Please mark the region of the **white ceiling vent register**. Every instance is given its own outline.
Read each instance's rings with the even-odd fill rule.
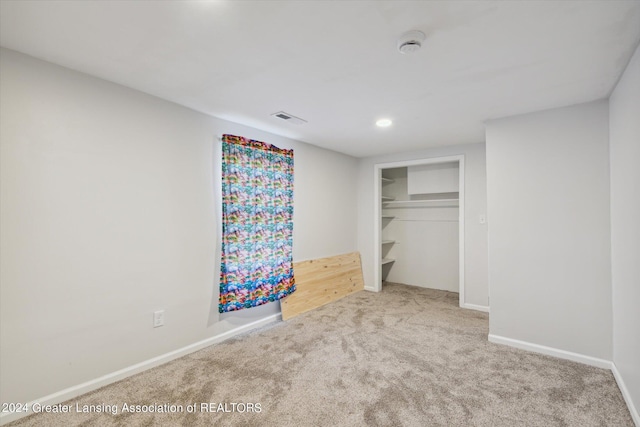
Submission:
[[[282,111],[271,114],[271,116],[287,121],[287,122],[299,125],[307,123],[307,121],[298,117],[292,115],[288,113]]]
[[[416,30],[412,30],[403,34],[398,40],[397,46],[399,51],[404,54],[408,54],[413,53],[420,49],[426,37],[424,33],[420,31]]]

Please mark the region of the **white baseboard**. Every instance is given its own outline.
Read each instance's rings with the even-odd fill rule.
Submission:
[[[484,306],[473,304],[465,303],[460,305],[462,308],[474,310],[488,313],[490,312],[490,308],[488,306]]]
[[[558,349],[495,335],[489,333],[488,340],[491,342],[505,345],[525,350],[565,359],[597,367],[611,370],[614,377],[636,426],[640,427],[640,415],[638,410],[635,406],[630,394],[625,384],[623,379],[614,362],[602,359]]]
[[[36,403],[44,405],[55,405],[123,379],[184,356],[253,329],[281,320],[281,314],[277,313],[231,330],[167,353],[83,383],[28,402],[28,408],[31,408]],[[0,426],[32,414],[31,412],[25,412],[23,413],[4,413],[0,414]]]
[[[365,286],[364,289],[366,291],[375,292],[379,292],[381,291],[372,287]]]
[[[489,334],[488,339],[491,342],[505,345],[529,351],[573,361],[601,368],[608,369],[612,369],[612,362],[608,360],[593,357],[581,354],[527,342],[500,336]]]
[[[640,427],[640,415],[638,410],[635,406],[628,390],[621,375],[613,361],[611,370],[631,414],[632,419],[637,427]]]

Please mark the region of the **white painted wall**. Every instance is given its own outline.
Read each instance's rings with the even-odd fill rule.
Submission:
[[[613,361],[625,385],[635,410],[636,422],[640,422],[638,414],[640,408],[640,162],[640,47],[636,51],[610,99],[610,157],[611,179],[611,234],[613,309]]]
[[[487,225],[479,223],[478,219],[481,214],[486,214],[486,188],[485,147],[484,143],[442,147],[414,152],[364,158],[359,160],[358,171],[358,249],[361,253],[365,286],[373,288],[373,276],[378,264],[374,254],[375,246],[373,234],[374,197],[373,192],[374,164],[441,157],[461,154],[465,154],[465,190],[466,194],[465,209],[465,295],[466,303],[481,306],[487,306],[488,298],[487,261]]]
[[[410,166],[407,168],[408,176],[408,183],[407,190],[409,194],[421,194],[444,193],[459,192],[459,168],[458,163],[443,163],[441,164],[434,164]]]
[[[608,137],[608,102],[600,101],[591,103],[495,120],[487,123],[487,178],[489,229],[489,275],[491,291],[490,334],[607,360],[612,360],[611,326],[612,322],[611,297]]]
[[[387,257],[396,260],[391,266],[386,280],[393,282],[428,288],[445,290],[455,292],[459,292],[459,233],[458,212],[457,208],[418,208],[398,209],[384,209],[385,213],[396,216],[383,230],[383,237],[397,241],[390,249]]]
[[[1,230],[0,393],[3,402],[27,402],[214,336],[279,312],[279,302],[222,316],[217,313],[217,200],[214,196],[214,171],[218,169],[217,138],[224,133],[241,135],[295,150],[294,260],[302,260],[356,251],[356,186],[357,162],[354,158],[208,116],[124,87],[4,49],[0,51]],[[152,311],[166,309],[166,326],[152,329]]]

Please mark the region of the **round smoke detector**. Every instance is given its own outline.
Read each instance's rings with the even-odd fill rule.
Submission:
[[[426,37],[424,33],[420,31],[416,30],[412,30],[405,33],[398,39],[398,49],[401,53],[406,54],[413,53],[420,49]]]

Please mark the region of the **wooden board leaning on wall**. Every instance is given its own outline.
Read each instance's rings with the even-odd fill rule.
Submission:
[[[297,290],[295,292],[281,301],[282,319],[286,320],[364,289],[364,283],[359,252],[355,252],[331,257],[299,262],[293,264]]]

